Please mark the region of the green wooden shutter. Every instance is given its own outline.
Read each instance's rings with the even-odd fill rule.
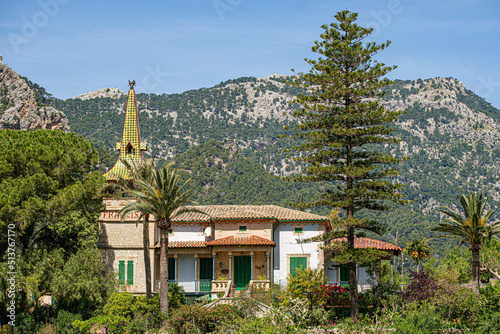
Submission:
[[[134,267],[133,261],[128,261],[127,266],[127,284],[132,285],[133,285],[133,281]]]
[[[344,281],[345,282],[349,281],[349,270],[347,266],[344,266],[340,267],[340,281]]]
[[[169,281],[173,281],[176,280],[175,269],[175,258],[168,258],[168,279]]]
[[[307,267],[307,258],[305,257],[291,257],[290,260],[290,275],[294,277],[296,277],[296,269],[299,268],[306,269]]]
[[[119,271],[118,276],[119,280],[119,284],[125,284],[125,261],[119,261]]]
[[[211,282],[213,278],[212,276],[213,272],[213,259],[211,258],[200,258],[200,291],[205,292],[210,292],[212,288],[212,284]]]

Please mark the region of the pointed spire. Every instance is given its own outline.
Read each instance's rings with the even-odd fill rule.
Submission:
[[[129,81],[130,90],[129,90],[124,122],[121,142],[116,143],[116,149],[120,152],[118,158],[113,167],[104,174],[104,177],[109,181],[117,180],[119,176],[128,177],[128,172],[121,160],[127,160],[132,163],[139,163],[142,159],[142,151],[147,151],[147,144],[141,141],[139,127],[138,116],[135,93],[134,89],[135,81]]]

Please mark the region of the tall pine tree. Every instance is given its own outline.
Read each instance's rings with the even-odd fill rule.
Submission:
[[[332,251],[332,260],[339,265],[345,265],[349,268],[350,305],[352,318],[356,320],[358,316],[358,304],[356,266],[376,262],[381,252],[374,250],[354,249],[355,234],[365,229],[380,234],[384,232],[384,227],[378,222],[368,219],[357,218],[357,214],[361,209],[386,210],[391,202],[402,203],[401,185],[389,180],[399,174],[394,165],[402,160],[383,152],[383,145],[397,143],[401,140],[390,135],[395,131],[389,125],[402,112],[384,109],[377,101],[385,95],[381,88],[393,83],[382,77],[397,67],[390,67],[371,59],[374,55],[385,49],[391,42],[379,44],[364,41],[374,29],[361,27],[356,24],[357,14],[346,10],[335,14],[337,22],[322,26],[321,41],[315,41],[312,51],[319,54],[318,60],[306,59],[312,69],[307,73],[298,73],[291,82],[294,86],[306,89],[306,93],[300,95],[293,101],[301,105],[302,109],[292,112],[298,123],[291,138],[299,143],[289,151],[296,154],[294,159],[303,163],[302,173],[290,176],[290,180],[302,182],[330,182],[335,186],[307,204],[307,207],[325,206],[342,209],[341,219],[336,220],[334,232],[325,235],[326,240],[342,237],[345,242],[329,243],[327,247]]]

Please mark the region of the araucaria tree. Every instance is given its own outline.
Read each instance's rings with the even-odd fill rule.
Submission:
[[[317,60],[305,59],[311,66],[309,73],[298,73],[292,82],[294,86],[306,89],[306,93],[300,95],[294,100],[301,105],[301,109],[293,112],[298,124],[292,137],[300,143],[290,150],[298,155],[294,159],[303,163],[302,174],[289,177],[292,181],[307,182],[330,182],[334,187],[305,205],[309,207],[325,206],[342,209],[341,219],[337,220],[335,232],[325,235],[326,239],[344,238],[332,244],[333,260],[339,265],[346,265],[349,270],[350,304],[352,317],[355,321],[358,316],[358,304],[356,270],[356,263],[361,265],[376,262],[378,254],[376,250],[355,249],[355,233],[360,229],[382,233],[384,229],[380,223],[369,219],[356,218],[358,210],[388,210],[388,201],[402,203],[401,185],[389,180],[399,174],[393,165],[402,160],[382,151],[382,145],[397,143],[401,140],[390,135],[395,131],[389,126],[401,112],[386,109],[377,102],[385,93],[381,88],[393,83],[382,77],[394,69],[371,59],[374,55],[385,49],[391,42],[379,44],[364,41],[374,29],[361,27],[356,24],[357,14],[346,10],[335,14],[337,22],[322,26],[321,40],[315,42],[312,51],[320,55]]]

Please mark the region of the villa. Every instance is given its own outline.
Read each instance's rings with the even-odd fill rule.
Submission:
[[[206,205],[196,207],[200,212],[184,213],[172,221],[172,226],[169,230],[168,271],[169,281],[175,281],[190,295],[218,294],[232,288],[238,290],[250,285],[267,288],[272,284],[285,285],[288,275],[294,275],[296,267],[325,269],[328,281],[345,285],[346,277],[343,268],[331,269],[333,264],[323,250],[324,242],[299,242],[305,239],[328,233],[331,229],[329,217],[272,205]],[[115,271],[122,288],[137,295],[146,293],[143,238],[143,222],[137,223],[138,213],[133,214],[122,221],[117,213],[132,199],[109,199],[104,199],[105,209],[99,217],[99,248],[108,272]],[[116,164],[104,175],[108,182],[116,181],[117,175],[126,176],[128,171],[120,160],[124,159],[138,163],[142,158],[142,152],[147,150],[147,145],[141,141],[133,81],[128,94],[122,140],[115,146],[120,152]],[[154,217],[149,217],[149,230],[151,269],[151,280],[154,292],[159,292],[160,266],[159,232]],[[358,238],[356,247],[373,247],[387,251],[387,258],[398,255],[401,249],[395,245],[365,238]],[[364,268],[357,268],[360,287],[369,281]]]

